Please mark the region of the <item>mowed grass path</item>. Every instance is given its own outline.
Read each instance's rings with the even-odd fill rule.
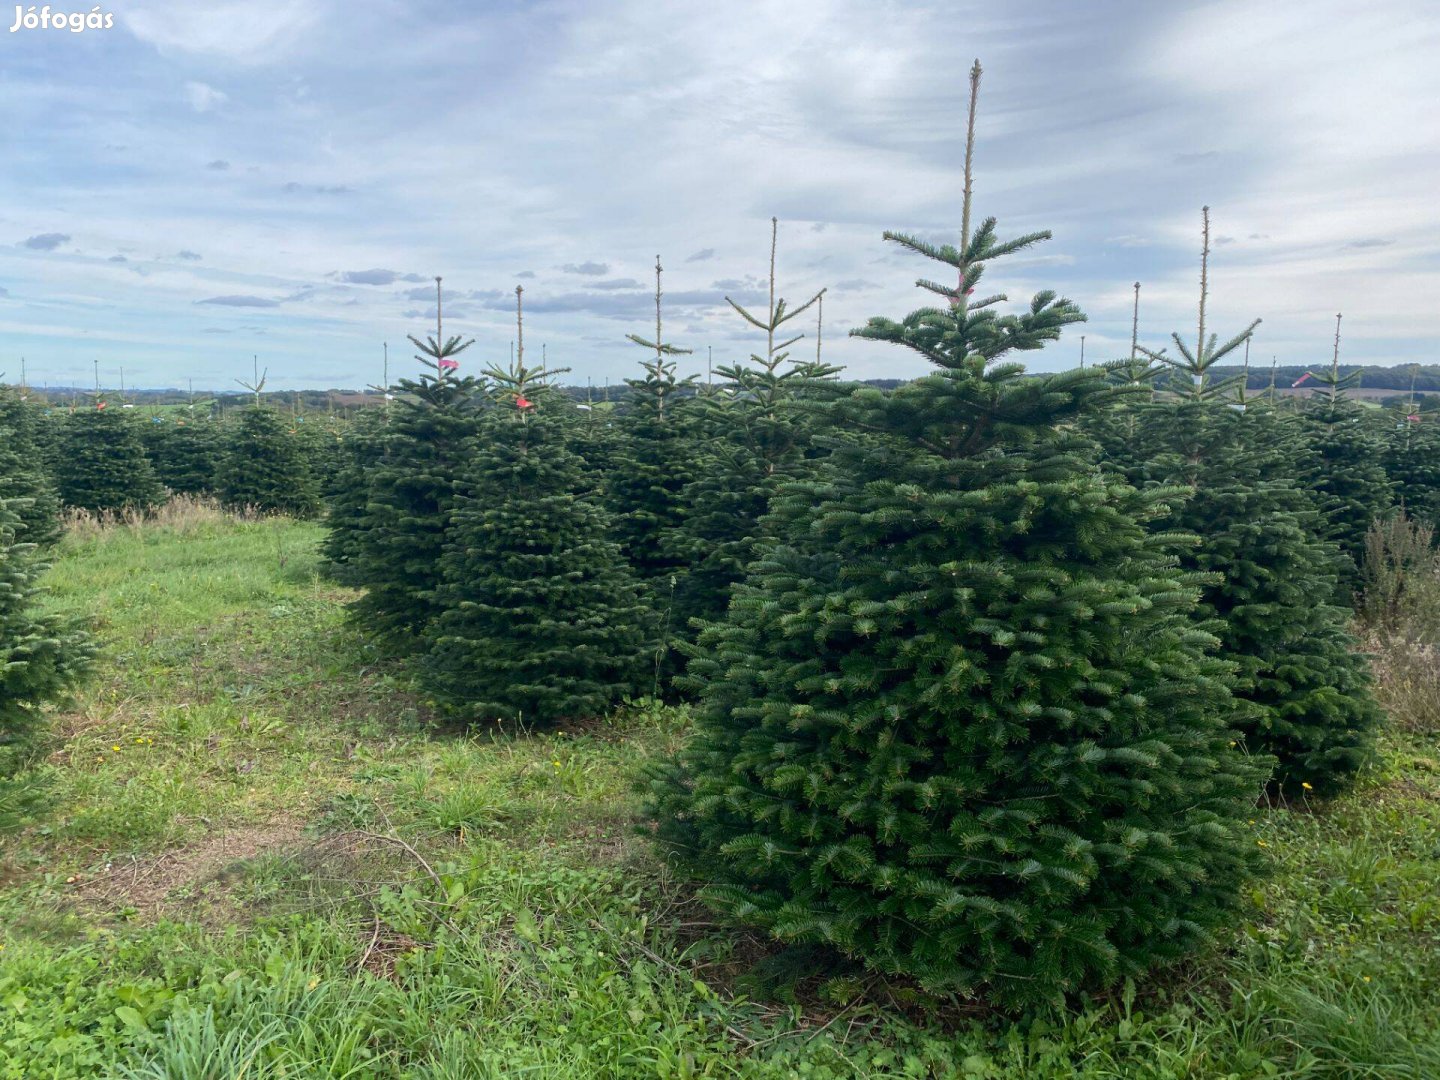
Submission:
[[[928,1012],[909,992],[854,976],[784,982],[785,957],[712,921],[635,833],[631,779],[647,757],[673,752],[685,734],[684,712],[634,707],[581,732],[461,732],[436,723],[395,666],[381,661],[344,622],[345,592],[317,575],[318,526],[284,521],[240,523],[206,517],[70,537],[50,577],[49,605],[93,618],[107,651],[93,679],[56,723],[54,751],[39,769],[50,787],[49,807],[0,853],[0,1077],[271,1077],[942,1077],[991,1078],[1440,1077],[1440,759],[1433,732],[1389,737],[1382,762],[1354,794],[1333,804],[1256,811],[1256,841],[1275,857],[1275,875],[1250,895],[1251,914],[1227,949],[1063,1016],[1003,1018],[958,1006]]]

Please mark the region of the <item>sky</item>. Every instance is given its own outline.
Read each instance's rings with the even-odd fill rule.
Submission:
[[[825,287],[822,356],[858,379],[922,375],[925,363],[902,349],[846,336],[874,314],[897,318],[926,302],[914,281],[946,272],[882,239],[886,229],[954,243],[960,230],[967,73],[973,58],[984,64],[975,153],[975,215],[998,217],[1002,236],[1048,228],[1052,241],[991,267],[985,283],[1020,305],[1044,288],[1076,300],[1090,319],[1025,361],[1032,369],[1059,370],[1088,363],[1129,354],[1133,284],[1141,281],[1140,342],[1155,349],[1196,332],[1202,204],[1211,207],[1209,326],[1226,338],[1258,318],[1253,365],[1328,363],[1337,312],[1344,312],[1342,361],[1391,364],[1440,362],[1433,298],[1440,294],[1440,7],[1431,0],[1283,0],[888,3],[884,0],[483,2],[287,0],[103,0],[112,28],[5,30],[29,9],[0,8],[0,373],[43,385],[115,385],[233,389],[258,357],[271,389],[357,387],[380,382],[386,342],[392,379],[418,370],[407,335],[434,333],[434,276],[443,276],[445,332],[474,337],[466,369],[508,359],[515,336],[515,286],[524,286],[526,360],[538,351],[573,384],[630,378],[645,355],[625,335],[654,335],[654,260],[663,260],[667,341],[693,350],[681,372],[742,360],[765,342],[724,300],[764,310],[771,216],[779,218],[778,292],[794,306]],[[815,350],[814,307],[789,324]]]

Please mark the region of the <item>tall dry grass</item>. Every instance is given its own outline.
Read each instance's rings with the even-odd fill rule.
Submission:
[[[96,513],[76,508],[66,510],[62,519],[66,534],[75,540],[97,540],[124,530],[134,532],[144,528],[162,528],[182,534],[226,524],[261,520],[265,515],[250,507],[237,509],[227,508],[212,497],[173,494],[165,503],[147,510],[132,509]]]
[[[1440,734],[1440,554],[1433,530],[1409,519],[1402,513],[1374,523],[1367,536],[1359,614],[1364,625],[1377,683],[1376,694],[1395,726],[1412,731]]]

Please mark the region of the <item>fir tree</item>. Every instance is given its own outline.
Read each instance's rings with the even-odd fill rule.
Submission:
[[[813,472],[811,430],[805,408],[841,368],[822,362],[819,349],[821,325],[817,320],[816,356],[793,358],[789,349],[805,337],[804,333],[777,340],[782,328],[813,306],[822,311],[824,289],[793,309],[776,296],[776,251],[779,220],[772,218],[768,307],[762,319],[727,297],[733,309],[751,325],[766,333],[765,351],[751,355],[748,363],[726,364],[714,370],[721,383],[699,399],[698,421],[704,436],[695,479],[683,490],[683,521],[670,538],[670,545],[691,567],[676,595],[677,624],[682,627],[723,617],[731,589],[752,557],[760,522],[779,486]]]
[[[1101,435],[1113,434],[1117,417],[1126,428],[1123,439],[1104,438],[1108,459],[1136,486],[1182,487],[1189,497],[1176,499],[1154,528],[1199,536],[1200,543],[1184,552],[1182,567],[1207,575],[1199,616],[1216,620],[1225,656],[1239,665],[1235,694],[1253,707],[1235,721],[1251,750],[1277,758],[1276,783],[1292,793],[1339,788],[1366,761],[1379,713],[1371,694],[1366,666],[1347,627],[1349,613],[1327,602],[1337,591],[1335,551],[1319,539],[1321,523],[1312,501],[1294,480],[1306,453],[1299,430],[1246,392],[1249,340],[1259,320],[1221,346],[1205,334],[1210,216],[1204,209],[1199,334],[1194,351],[1174,334],[1180,357],[1141,350],[1182,377],[1173,392],[1181,399],[1113,409]],[[1211,366],[1245,344],[1244,375],[1217,383],[1211,380]]]
[[[1385,436],[1383,463],[1387,476],[1394,488],[1397,502],[1407,515],[1432,527],[1440,525],[1440,428],[1437,424],[1437,414],[1421,412],[1412,392],[1409,401],[1398,412]]]
[[[588,492],[582,462],[565,444],[571,403],[547,386],[547,371],[525,367],[522,352],[510,369],[490,369],[497,405],[484,424],[463,474],[463,490],[447,540],[438,599],[443,612],[433,621],[423,677],[428,689],[458,712],[476,721],[496,719],[546,724],[595,717],[645,684],[647,661],[651,660],[650,617],[617,545],[610,538],[610,518]]]
[[[1224,656],[1238,665],[1236,696],[1253,707],[1236,720],[1250,750],[1277,758],[1275,783],[1289,794],[1336,791],[1367,760],[1380,715],[1370,691],[1368,669],[1348,628],[1349,612],[1329,602],[1337,590],[1334,550],[1319,539],[1319,514],[1290,471],[1303,450],[1296,426],[1266,407],[1251,405],[1241,412],[1219,401],[1146,404],[1137,411],[1138,428],[1117,461],[1134,484],[1182,485],[1189,498],[1175,498],[1155,528],[1199,535],[1201,542],[1185,551],[1181,565],[1207,575],[1200,616],[1218,620]]]
[[[222,440],[216,426],[207,419],[195,419],[193,414],[182,420],[159,416],[141,426],[142,439],[158,481],[171,492],[191,496],[210,495],[216,490],[216,479],[222,452]]]
[[[281,513],[304,517],[313,515],[318,510],[318,490],[299,442],[291,432],[282,416],[273,409],[257,404],[243,410],[237,420],[231,421],[217,475],[217,488],[221,499],[227,506],[252,509],[264,513]]]
[[[1345,559],[1342,565],[1342,585],[1351,589],[1358,581],[1358,568],[1364,556],[1365,536],[1372,522],[1389,510],[1395,500],[1392,484],[1384,469],[1384,442],[1364,411],[1348,399],[1346,392],[1359,380],[1360,371],[1341,376],[1338,363],[1341,315],[1337,315],[1332,364],[1327,372],[1306,372],[1325,392],[1314,396],[1302,414],[1311,458],[1307,472],[1302,475],[1322,512],[1322,537],[1337,543]]]
[[[41,420],[35,407],[25,402],[19,395],[0,388],[0,501],[8,502],[11,510],[19,519],[19,534],[28,544],[49,545],[60,535],[59,501],[44,467],[35,434]]]
[[[606,485],[607,500],[615,522],[615,533],[623,553],[659,611],[669,608],[678,577],[684,574],[687,564],[668,547],[665,539],[682,523],[684,507],[681,493],[693,474],[696,445],[692,437],[693,398],[688,397],[695,377],[677,378],[675,357],[692,352],[663,341],[661,310],[661,264],[656,256],[656,329],[654,341],[632,334],[627,339],[654,353],[654,357],[642,362],[643,378],[626,380],[631,392],[625,407]]]
[[[444,337],[439,277],[437,280],[437,333],[423,341],[411,336],[422,371],[417,379],[401,379],[390,389],[395,396],[382,456],[369,472],[364,514],[357,519],[332,521],[333,530],[351,529],[354,538],[347,541],[349,582],[366,590],[351,608],[358,625],[394,649],[406,651],[422,647],[428,626],[440,609],[435,594],[440,581],[439,565],[455,504],[458,480],[468,442],[475,432],[484,383],[472,376],[458,375],[459,355],[474,343],[459,336]]]
[[[95,407],[74,412],[66,419],[60,454],[56,466],[56,481],[62,503],[96,513],[148,510],[163,500],[164,493],[153,472],[134,422],[123,412],[111,409],[103,398],[96,401]]]
[[[362,585],[352,564],[360,549],[360,535],[368,518],[369,489],[372,473],[385,459],[389,430],[389,411],[381,408],[368,408],[345,428],[336,454],[338,465],[326,498],[326,535],[320,548],[330,575],[343,584]]]
[[[1257,859],[1245,822],[1260,782],[1244,755],[1231,748],[1229,666],[1207,655],[1215,640],[1192,622],[1196,590],[1169,553],[1170,538],[1146,533],[1141,522],[1163,509],[1163,499],[1095,474],[1079,436],[1061,427],[1113,393],[1095,369],[1027,379],[1007,354],[1042,347],[1083,316],[1072,303],[1043,292],[1018,314],[998,314],[1003,294],[970,299],[990,262],[1044,240],[1044,232],[1001,243],[990,219],[971,232],[969,150],[960,246],[886,236],[951,268],[958,284],[920,283],[945,301],[895,321],[873,318],[859,335],[902,344],[933,362],[937,372],[891,393],[864,388],[826,408],[838,430],[861,437],[835,440],[833,476],[783,489],[766,527],[774,533],[733,598],[727,623],[706,630],[690,670],[703,695],[696,733],[675,769],[656,776],[651,805],[661,839],[711,883],[704,893],[715,905],[788,941],[825,943],[940,991],[983,992],[1005,1004],[1049,1000],[1187,954],[1234,915],[1240,885]]]
[[[31,788],[16,776],[24,767],[41,724],[43,711],[77,681],[89,664],[93,651],[85,635],[75,626],[56,617],[37,613],[35,599],[45,565],[37,560],[35,544],[22,541],[22,524],[8,501],[0,500],[0,828],[11,825],[26,804]]]

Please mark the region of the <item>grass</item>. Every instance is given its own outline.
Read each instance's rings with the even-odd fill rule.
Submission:
[[[673,751],[686,732],[683,711],[634,707],[591,729],[539,734],[453,731],[437,724],[399,676],[344,625],[344,592],[317,576],[317,526],[280,520],[242,522],[199,507],[157,523],[80,529],[69,537],[51,577],[48,604],[94,617],[107,652],[96,678],[56,721],[53,751],[39,767],[48,805],[0,853],[0,1078],[559,1077],[969,1078],[1435,1078],[1440,1064],[1440,755],[1435,724],[1401,716],[1356,792],[1331,803],[1256,810],[1256,842],[1275,858],[1275,875],[1249,896],[1251,912],[1226,947],[1144,987],[1079,1003],[1072,1013],[1007,1019],[957,1008],[927,1013],[899,987],[878,987],[859,975],[784,979],[785,956],[709,919],[634,833],[630,777],[644,758]]]

